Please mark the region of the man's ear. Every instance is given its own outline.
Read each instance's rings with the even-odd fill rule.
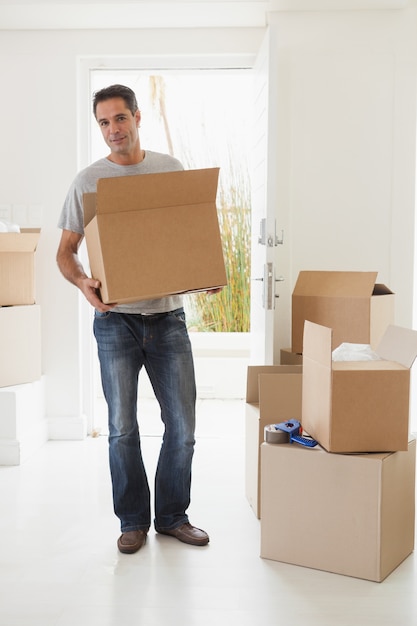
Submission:
[[[141,113],[138,109],[135,114],[136,126],[138,128],[140,127],[141,115]]]

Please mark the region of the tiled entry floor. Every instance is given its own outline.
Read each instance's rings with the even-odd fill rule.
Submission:
[[[189,546],[151,531],[145,548],[133,555],[122,555],[117,551],[118,523],[113,514],[107,460],[107,441],[105,435],[75,442],[49,442],[20,467],[0,467],[1,514],[0,519],[0,625],[5,626],[252,626],[413,626],[417,623],[417,573],[414,553],[383,582],[379,584],[265,560],[259,557],[260,526],[244,496],[244,401],[199,400],[197,442],[193,471],[193,497],[189,512],[191,521],[209,532],[211,541],[205,549]],[[157,410],[152,400],[143,402],[143,449],[151,482],[160,443]]]

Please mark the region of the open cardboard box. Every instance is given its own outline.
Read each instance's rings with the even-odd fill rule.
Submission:
[[[392,451],[407,450],[409,429],[410,369],[417,354],[417,332],[395,326],[389,326],[376,351],[382,360],[332,362],[332,329],[306,321],[304,335],[302,404],[302,424],[305,430],[328,451],[346,453]]]
[[[300,271],[292,296],[292,353],[303,353],[303,341],[304,321],[308,320],[333,329],[333,349],[344,342],[370,344],[374,349],[379,342],[387,326],[394,323],[394,294],[384,285],[375,283],[378,272]]]
[[[101,297],[104,303],[125,303],[177,294],[216,288],[227,284],[216,205],[216,197],[219,168],[180,171],[101,179],[97,183],[97,193],[84,195],[84,211],[85,235],[92,276],[101,282]]]
[[[415,500],[415,465],[416,441],[411,437],[406,452],[378,453],[355,455],[330,454],[319,447],[305,448],[297,444],[261,444],[262,478],[261,557],[307,567],[379,582],[388,576],[414,549]]]
[[[12,232],[0,233],[0,306],[21,305],[30,305],[35,303],[35,282],[34,257],[40,235],[40,229],[22,229],[20,233]]]
[[[245,424],[246,428],[245,455],[245,486],[246,496],[256,516],[261,518],[260,491],[261,470],[260,465],[260,446],[264,440],[264,429],[268,424],[281,422],[290,419],[301,419],[302,366],[270,366],[249,366],[247,376]]]

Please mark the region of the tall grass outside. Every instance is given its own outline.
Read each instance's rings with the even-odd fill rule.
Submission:
[[[187,296],[186,306],[191,330],[202,332],[249,332],[250,310],[250,240],[251,229],[250,190],[245,177],[237,175],[234,180],[227,179],[227,187],[220,186],[218,206],[218,215],[226,269],[227,285],[219,294],[211,295],[203,292]]]

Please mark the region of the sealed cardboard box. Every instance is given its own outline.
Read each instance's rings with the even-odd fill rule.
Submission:
[[[328,453],[319,447],[308,449],[295,444],[263,444],[261,448],[262,474],[261,557],[297,565],[379,582],[388,576],[414,549],[415,500],[415,440],[411,438],[407,451],[391,453],[376,453],[360,455],[345,455]]]
[[[226,275],[216,205],[218,168],[213,168],[101,179],[97,182],[97,193],[84,195],[85,236],[92,276],[101,281],[101,296],[104,303],[124,303],[215,288],[226,285]]]
[[[409,421],[410,369],[417,354],[417,332],[395,326],[389,326],[376,351],[381,360],[359,361],[332,361],[332,329],[306,321],[304,337],[302,403],[302,423],[305,430],[330,452],[370,452],[406,450],[408,445]]]
[[[33,304],[35,301],[35,277],[34,266],[35,262],[34,257],[40,235],[40,229],[21,229],[20,233],[12,232],[0,233],[0,306],[19,305]]]
[[[292,295],[292,352],[303,353],[303,339],[304,321],[308,320],[333,329],[333,349],[344,342],[369,344],[374,348],[379,342],[387,326],[394,323],[394,294],[384,285],[375,283],[378,272],[305,271],[299,273]]]
[[[40,308],[37,304],[36,305],[20,306],[0,307],[0,349],[1,353],[0,366],[0,387],[4,387],[32,382],[41,379],[41,331]]]
[[[300,419],[301,413],[302,372],[302,366],[281,366],[249,366],[247,376],[246,404],[245,419],[246,423],[245,442],[245,486],[246,496],[256,516],[260,518],[261,514],[260,499],[260,482],[261,478],[260,457],[260,446],[264,440],[264,427],[271,423],[276,423],[290,419]]]

